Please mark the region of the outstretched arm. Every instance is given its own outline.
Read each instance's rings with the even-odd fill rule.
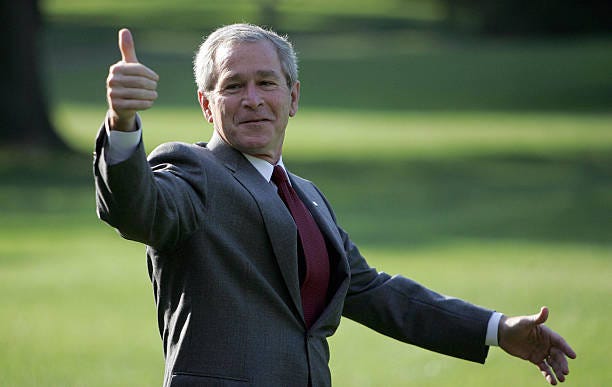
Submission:
[[[499,346],[510,354],[535,364],[551,385],[556,385],[558,381],[563,382],[569,371],[567,358],[575,358],[576,354],[573,350],[561,336],[543,324],[547,320],[549,312],[548,307],[542,307],[538,314],[527,316],[508,317],[504,316],[500,320],[498,333],[499,337]]]

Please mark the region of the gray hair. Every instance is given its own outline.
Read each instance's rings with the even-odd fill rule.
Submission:
[[[267,40],[273,44],[277,51],[283,72],[286,78],[287,84],[290,88],[298,81],[298,72],[297,57],[292,45],[286,37],[282,37],[272,30],[267,30],[255,25],[249,24],[232,24],[218,29],[211,33],[203,42],[200,46],[195,56],[193,69],[194,71],[195,81],[199,91],[204,92],[213,90],[217,81],[218,76],[215,62],[217,49],[221,46],[227,44],[250,42],[255,42],[263,40]]]

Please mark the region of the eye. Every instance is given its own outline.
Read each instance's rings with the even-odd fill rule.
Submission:
[[[235,92],[240,90],[242,86],[242,84],[238,83],[229,83],[223,87],[223,91],[229,92],[230,93]]]
[[[263,80],[259,82],[259,85],[266,88],[271,88],[276,86],[277,84],[275,81],[271,80]]]

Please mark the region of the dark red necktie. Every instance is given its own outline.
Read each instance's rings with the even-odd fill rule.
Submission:
[[[277,165],[273,169],[272,180],[278,188],[279,195],[286,205],[296,223],[304,259],[304,277],[301,287],[302,306],[306,325],[309,329],[322,312],[326,305],[330,271],[329,259],[324,237],[311,214],[289,183],[285,172],[282,167]]]

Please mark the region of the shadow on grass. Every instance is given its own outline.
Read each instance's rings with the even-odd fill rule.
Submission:
[[[39,224],[44,217],[51,215],[61,215],[63,219],[70,219],[87,222],[89,217],[95,218],[95,198],[93,192],[92,157],[83,154],[46,152],[24,153],[4,149],[0,153],[0,227],[5,227],[17,224]],[[60,228],[66,224],[56,224]]]
[[[464,39],[435,35],[417,39],[402,35],[390,35],[380,32],[348,35],[298,34],[292,37],[297,40],[296,47],[300,55],[301,106],[310,108],[415,111],[530,111],[609,112],[612,101],[612,80],[609,76],[609,69],[612,64],[612,41],[609,37],[558,41]],[[110,65],[119,59],[115,25],[97,26],[49,23],[45,31],[45,58],[49,66],[46,71],[53,101],[98,104],[105,100],[104,82]],[[202,31],[193,31],[177,34],[138,28],[135,32],[139,59],[160,74],[158,106],[196,106],[192,66],[193,52],[200,42]]]
[[[612,236],[612,154],[607,152],[568,156],[540,157],[513,155],[448,159],[372,161],[328,161],[287,160],[288,168],[317,183],[333,205],[340,222],[358,244],[381,247],[435,244],[458,238],[537,241],[566,243],[611,244]],[[27,157],[11,155],[2,152],[0,172],[0,211],[5,219],[25,225],[29,219],[56,216],[54,228],[96,225],[91,158],[84,155],[31,155]],[[0,227],[10,227],[8,223],[0,221]]]
[[[442,160],[399,160],[395,162],[331,163],[307,162],[292,166],[297,172],[310,177],[317,182],[333,204],[339,220],[357,242],[381,247],[420,244],[434,244],[457,238],[498,239],[556,242],[610,244],[612,239],[612,154],[591,154],[590,155],[547,158],[512,156],[482,157]]]

